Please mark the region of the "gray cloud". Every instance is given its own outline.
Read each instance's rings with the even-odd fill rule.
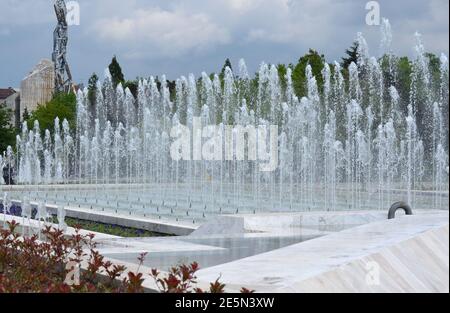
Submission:
[[[166,73],[171,78],[191,72],[198,74],[203,70],[210,72],[219,70],[225,58],[230,57],[235,64],[239,58],[244,57],[253,72],[262,61],[280,63],[294,62],[310,48],[314,48],[325,54],[328,61],[339,60],[345,50],[353,41],[358,31],[362,31],[369,42],[371,54],[379,55],[379,27],[365,25],[365,1],[355,0],[176,0],[169,1],[159,0],[79,0],[81,8],[81,25],[70,28],[69,59],[76,80],[86,82],[92,72],[102,73],[113,55],[117,55],[128,78]],[[48,0],[0,0],[0,86],[18,86],[28,70],[42,58],[51,56],[52,34],[55,22],[51,5]],[[421,32],[427,50],[437,53],[443,52],[448,54],[448,0],[402,0],[396,1],[380,0],[381,14],[391,21],[394,36],[393,49],[397,54],[412,55],[415,31]]]

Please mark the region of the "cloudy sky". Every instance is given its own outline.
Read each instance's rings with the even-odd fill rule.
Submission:
[[[262,61],[270,63],[293,63],[311,47],[326,55],[328,61],[340,60],[344,50],[351,45],[358,31],[362,31],[369,44],[371,54],[377,56],[379,52],[380,27],[366,25],[366,1],[360,0],[126,0],[79,0],[81,20],[79,26],[70,26],[69,60],[75,81],[86,83],[92,71],[102,74],[113,55],[117,55],[127,78],[165,74],[172,79],[192,72],[198,76],[202,71],[211,72],[220,70],[224,60],[229,57],[235,65],[243,57],[253,73]],[[19,86],[21,80],[41,58],[51,58],[52,34],[56,23],[51,0],[0,0],[0,87]],[[412,56],[415,31],[421,32],[427,50],[436,53],[448,53],[449,19],[449,0],[380,0],[381,16],[390,19],[393,32],[393,50],[398,54]]]

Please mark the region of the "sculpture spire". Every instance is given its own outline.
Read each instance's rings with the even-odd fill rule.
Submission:
[[[58,23],[54,31],[54,39],[52,59],[55,67],[55,93],[60,92],[70,92],[72,85],[72,78],[69,66],[66,57],[68,38],[68,25],[66,20],[67,10],[66,5],[64,0],[55,0],[54,5],[55,12],[57,19]]]

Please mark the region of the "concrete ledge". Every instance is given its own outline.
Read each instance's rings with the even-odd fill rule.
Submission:
[[[340,230],[373,222],[383,220],[387,218],[387,213],[383,211],[375,211],[337,211],[333,212],[321,211],[305,212],[283,213],[264,213],[253,215],[249,214],[241,215],[244,219],[245,229],[249,231],[261,231],[272,232],[277,230],[282,230],[290,228],[311,228],[323,230],[330,228]]]
[[[195,236],[214,235],[228,235],[250,233],[276,233],[278,234],[289,233],[296,229],[313,229],[321,231],[337,231],[377,221],[384,220],[387,218],[387,213],[380,211],[340,211],[334,212],[317,211],[313,212],[267,213],[249,214],[239,214],[231,216],[224,215],[220,215],[203,224],[195,231],[191,235]]]
[[[269,252],[201,270],[198,274],[198,280],[205,282],[213,280],[217,273],[222,273],[222,282],[226,284],[231,291],[237,291],[243,286],[254,289],[259,292],[440,292],[449,292],[449,215],[448,211],[433,212],[399,217],[393,220],[385,220],[371,223],[321,237]],[[366,264],[374,261],[380,268],[380,284],[369,285],[366,281],[369,269]]]
[[[23,229],[25,228],[27,230],[31,228],[32,233],[37,233],[42,225],[39,221],[30,219],[30,220],[26,219],[22,219],[22,217],[18,217],[4,214],[0,213],[0,224],[4,222],[10,222],[14,221],[18,223],[20,228]],[[91,231],[81,229],[79,233],[82,235],[95,234],[95,240],[116,239],[122,238],[122,237]],[[65,235],[69,236],[76,233],[74,228],[68,226],[65,232]],[[46,223],[46,225],[52,226],[56,230],[59,226],[56,224]]]
[[[436,229],[432,229],[413,238],[384,249],[378,252],[343,265],[337,268],[306,280],[280,291],[285,292],[301,292],[305,293],[320,292],[333,293],[337,292],[392,293],[416,292],[449,293],[449,225]],[[369,270],[378,275],[377,280],[373,280],[368,275]]]
[[[77,208],[65,207],[66,212],[66,216],[79,219],[108,224],[117,225],[124,227],[135,228],[164,234],[168,234],[180,236],[190,235],[197,227],[183,225],[145,218],[141,218],[119,214],[115,214],[106,212],[101,212]]]
[[[237,216],[228,216],[222,215],[216,217],[205,223],[192,233],[191,236],[219,235],[220,234],[226,235],[235,234],[241,234],[245,233],[244,222],[244,218]]]
[[[139,229],[165,234],[180,236],[185,236],[190,234],[199,227],[192,224],[192,226],[179,223],[174,223],[146,218],[106,212],[101,212],[87,209],[71,207],[65,207],[66,215],[68,217],[95,222]],[[46,208],[51,214],[56,215],[58,210],[58,206],[49,204],[46,204]],[[30,203],[33,208],[37,208],[38,204],[39,203],[31,201]],[[21,205],[21,201],[15,200],[10,201],[16,205]]]

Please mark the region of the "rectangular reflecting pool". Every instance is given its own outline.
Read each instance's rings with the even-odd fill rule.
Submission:
[[[195,262],[199,264],[201,268],[206,268],[248,257],[288,246],[321,236],[319,233],[308,235],[270,236],[258,234],[250,234],[237,236],[215,237],[194,237],[160,238],[156,239],[163,249],[166,241],[167,247],[171,246],[170,251],[155,251],[154,245],[151,243],[156,241],[151,238],[134,239],[137,245],[133,252],[133,244],[128,241],[127,248],[117,249],[108,249],[110,243],[103,243],[102,247],[106,249],[103,253],[106,257],[135,264],[140,253],[144,252],[148,252],[144,265],[150,267],[166,270],[173,266]],[[145,247],[148,242],[148,248]]]

